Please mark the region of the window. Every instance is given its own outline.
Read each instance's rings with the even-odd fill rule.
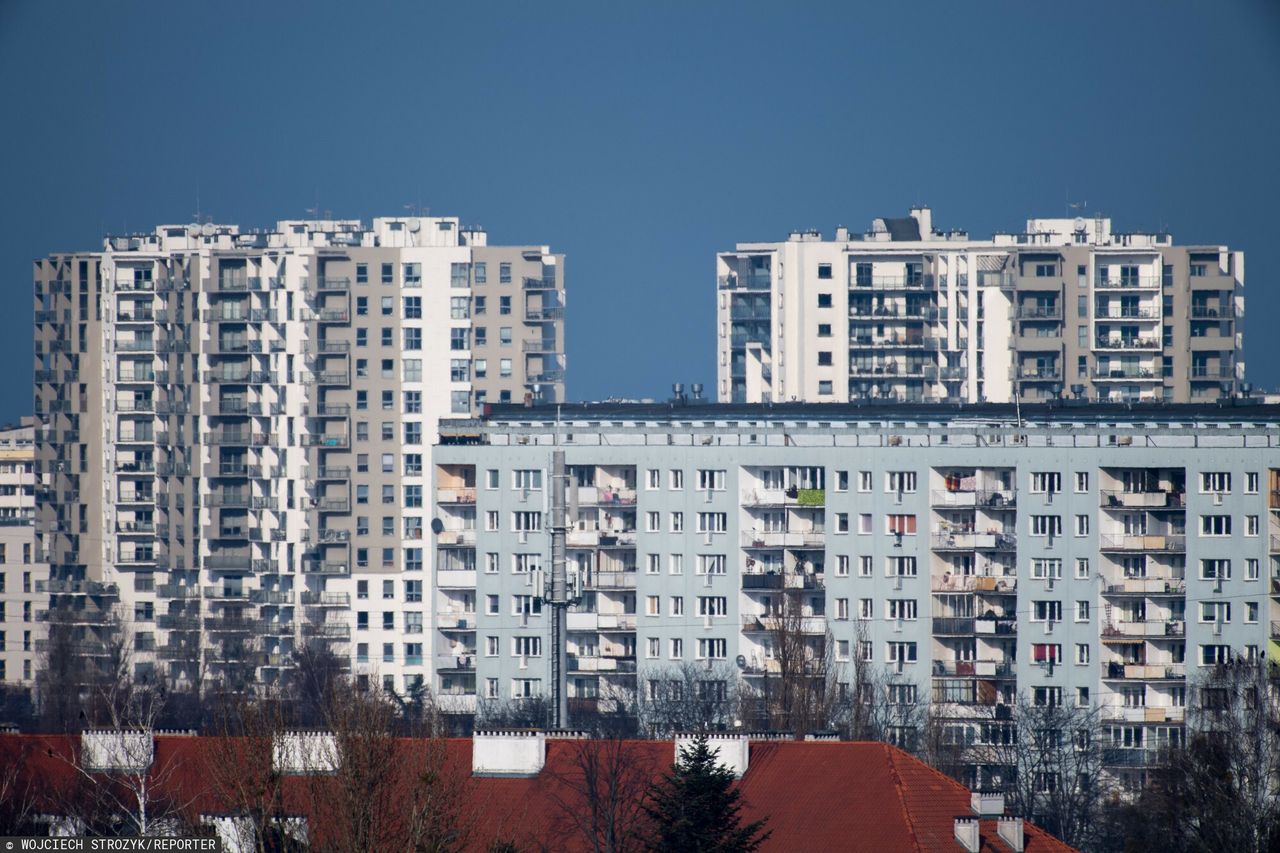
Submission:
[[[886,516],[887,526],[886,532],[895,535],[915,535],[917,531],[917,517],[913,514],[908,515],[902,514],[891,514]]]
[[[1257,494],[1259,490],[1259,476],[1257,472],[1247,472],[1245,475],[1245,483],[1244,492],[1247,494]]]
[[[1086,643],[1075,644],[1075,661],[1077,665],[1087,665],[1090,661],[1090,646]]]
[[[1075,489],[1076,493],[1087,493],[1089,489],[1089,472],[1075,472]]]
[[[701,617],[722,617],[728,615],[727,608],[727,598],[722,596],[699,596],[697,600],[698,602],[698,608],[697,615]]]
[[[858,529],[857,531],[859,535],[870,535],[873,531],[873,517],[871,513],[862,513],[858,515]],[[838,526],[840,520],[840,516],[844,516],[845,532],[847,532],[847,514],[837,514]]]
[[[891,663],[913,663],[917,661],[917,643],[913,642],[886,642],[887,661]]]
[[[450,349],[454,351],[468,350],[468,334],[469,330],[464,328],[450,328]]]
[[[727,529],[727,514],[723,512],[699,512],[697,515],[697,525],[696,529],[698,533],[724,533]]]
[[[645,478],[646,490],[658,490],[661,486],[661,471],[658,469],[647,469]]]
[[[1229,536],[1231,533],[1231,517],[1228,515],[1203,515],[1200,517],[1201,525],[1201,536],[1212,537]]]
[[[368,339],[367,332],[367,328],[363,327],[357,327],[355,331],[355,346],[359,347],[363,347],[367,346]]]
[[[669,600],[669,611],[671,616],[684,616],[684,598],[681,596],[671,596]]]
[[[660,596],[656,595],[650,595],[646,597],[646,607],[645,612],[647,616],[657,616],[661,615],[660,602]]]
[[[1200,659],[1201,665],[1208,666],[1218,664],[1225,664],[1230,662],[1232,658],[1231,646],[1227,645],[1200,645]]]
[[[849,477],[847,471],[836,471],[835,476],[834,491],[839,492],[847,492],[849,488]]]
[[[1041,600],[1032,602],[1031,622],[1062,622],[1062,602],[1057,600]]]
[[[499,283],[511,283],[511,263],[507,262],[500,263],[500,276]]]
[[[698,484],[697,491],[723,491],[725,488],[725,476],[726,472],[723,470],[705,469],[699,469],[697,473]]]
[[[819,324],[817,328],[817,333],[818,337],[831,337],[832,333],[832,324]]]
[[[518,532],[536,532],[542,529],[541,525],[542,515],[541,511],[517,511],[512,513],[512,530]]]
[[[1031,493],[1042,493],[1052,495],[1061,492],[1061,476],[1059,472],[1033,472],[1031,475]]]
[[[660,639],[655,637],[651,637],[647,639],[646,650],[646,658],[658,658],[660,655]]]
[[[1053,263],[1037,263],[1035,266],[1035,277],[1055,277],[1057,274],[1057,266]]]
[[[368,263],[361,263],[356,265],[356,284],[368,284]]]
[[[1217,601],[1200,602],[1200,615],[1199,622],[1204,623],[1231,623],[1231,602]]]
[[[509,296],[500,296],[499,307],[499,311],[500,315],[510,315],[512,310],[512,298]]]
[[[1031,575],[1033,579],[1060,579],[1062,576],[1062,563],[1061,559],[1033,558],[1031,562]]]
[[[648,554],[646,557],[646,572],[651,575],[661,574],[661,559],[659,554]]]
[[[916,556],[897,556],[895,557],[888,557],[886,561],[887,577],[916,577],[918,574],[918,565]]]
[[[511,327],[499,327],[499,341],[500,345],[507,346],[511,345],[513,340]]]
[[[392,263],[382,263],[380,272],[381,274],[381,284],[392,284],[394,280],[394,269]]]
[[[660,513],[657,511],[648,511],[645,513],[646,527],[646,532],[660,532]]]
[[[1259,614],[1259,603],[1254,601],[1245,602],[1246,609],[1245,614],[1245,623],[1254,624],[1258,622]]]
[[[669,573],[672,575],[681,575],[683,572],[683,554],[676,553],[669,555]]]
[[[499,363],[500,367],[500,377],[506,378],[512,376],[513,362],[511,358],[502,358]]]
[[[817,270],[817,277],[820,279],[832,279],[832,265],[829,263],[819,263]]]
[[[868,471],[859,471],[859,480],[858,491],[862,493],[870,493],[872,490],[872,472]]]
[[[898,620],[915,621],[918,617],[918,601],[914,599],[891,599],[886,602],[886,617],[891,620]]]
[[[1074,531],[1076,536],[1087,536],[1089,533],[1089,515],[1074,515]]]
[[[1200,576],[1202,580],[1229,580],[1231,576],[1231,561],[1228,559],[1202,559],[1200,563]]]
[[[836,605],[834,618],[838,620],[846,620],[849,618],[848,611],[848,598],[838,598],[836,601]]]
[[[405,391],[403,401],[403,412],[406,414],[420,414],[422,411],[422,391]]]
[[[1229,493],[1231,490],[1231,474],[1228,472],[1202,472],[1200,476],[1200,489],[1201,493]]]
[[[724,554],[702,554],[698,556],[698,566],[697,573],[700,575],[726,575],[727,558]]]
[[[1033,705],[1037,707],[1060,707],[1062,704],[1062,687],[1037,686],[1032,688],[1032,697]]]
[[[1255,581],[1259,580],[1259,560],[1256,558],[1247,558],[1246,562],[1245,581]]]
[[[537,491],[542,489],[542,481],[543,473],[541,469],[517,469],[512,471],[512,488],[517,491]]]
[[[833,363],[831,351],[819,351],[817,354],[817,362],[818,366],[831,366]]]
[[[859,620],[870,620],[874,618],[874,600],[869,598],[859,598],[858,615]]]
[[[518,636],[512,637],[512,655],[515,657],[537,657],[541,656],[542,644],[542,637],[536,635],[528,636]]]
[[[835,574],[839,577],[848,577],[849,573],[849,556],[842,554],[836,556],[836,569]]]
[[[671,469],[669,473],[669,488],[672,490],[683,490],[683,470],[679,469]]]
[[[1078,600],[1076,603],[1075,622],[1086,622],[1090,621],[1090,602],[1086,600]]]
[[[481,284],[487,283],[487,262],[477,262],[473,264],[474,280],[476,283]]]
[[[833,304],[832,294],[818,294],[817,299],[817,308],[830,308]]]
[[[670,532],[675,533],[679,533],[683,532],[683,512],[670,512]]]
[[[1245,528],[1244,535],[1250,537],[1255,537],[1259,535],[1259,515],[1245,515]]]
[[[727,658],[727,640],[723,638],[700,638],[697,642],[697,659],[721,660]]]
[[[917,489],[917,474],[913,471],[892,471],[886,472],[885,479],[886,483],[885,490],[887,494],[915,493]]]
[[[1053,515],[1032,515],[1030,519],[1031,525],[1031,536],[1036,537],[1060,537],[1062,532],[1061,523],[1061,516]]]
[[[679,660],[683,658],[683,640],[680,638],[672,638],[669,643],[669,658],[673,660]]]

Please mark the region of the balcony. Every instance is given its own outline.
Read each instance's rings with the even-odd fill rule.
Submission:
[[[1158,381],[1163,378],[1157,375],[1153,369],[1144,367],[1127,367],[1117,368],[1113,367],[1104,369],[1096,367],[1092,372],[1092,378],[1096,381],[1118,380],[1123,381],[1132,381],[1139,380]]]
[[[588,586],[594,589],[635,589],[637,580],[637,575],[634,569],[627,571],[613,571],[597,570],[589,578]]]
[[[1120,621],[1102,626],[1101,634],[1103,642],[1133,638],[1178,637],[1185,636],[1185,622],[1181,620],[1169,620],[1157,619],[1140,621]]]
[[[1100,494],[1101,507],[1115,509],[1185,509],[1185,493],[1159,490],[1147,492],[1130,492],[1115,490],[1103,490]]]
[[[935,636],[944,635],[972,635],[976,631],[974,626],[975,620],[971,617],[932,617],[932,632]]]
[[[445,630],[474,631],[476,627],[475,613],[449,612],[443,612],[436,615],[435,623],[436,629]]]
[[[275,445],[275,436],[271,434],[242,431],[219,431],[204,434],[204,444],[224,446],[269,447]]]
[[[1158,664],[1137,664],[1112,661],[1107,664],[1105,678],[1109,680],[1131,680],[1144,681],[1167,680],[1180,680],[1186,678],[1186,665],[1178,663]]]
[[[1028,320],[1062,320],[1062,307],[1056,304],[1046,305],[1031,303],[1017,305],[1016,314],[1017,319]]]
[[[344,576],[349,574],[349,566],[347,562],[343,561],[331,561],[309,560],[303,563],[303,573],[327,576]]]
[[[347,608],[350,603],[350,597],[348,592],[304,591],[300,597],[301,604],[305,606],[320,607]]]
[[[263,289],[261,277],[237,276],[221,276],[215,279],[206,279],[210,291],[216,293],[232,293],[254,291],[258,291]]]
[[[893,291],[920,290],[933,287],[933,277],[930,273],[924,275],[902,276],[857,276],[850,286],[850,291]]]
[[[1013,662],[1006,660],[987,660],[955,661],[935,660],[932,664],[932,675],[938,677],[962,677],[971,676],[981,678],[1014,678],[1016,674]]]
[[[1095,340],[1095,348],[1106,350],[1144,350],[1157,351],[1161,349],[1161,338],[1150,336],[1107,336],[1099,335]]]
[[[437,545],[442,546],[448,546],[453,545],[467,547],[474,547],[476,543],[476,531],[473,529],[446,529],[437,535]]]
[[[345,498],[321,498],[315,503],[316,509],[320,512],[336,512],[345,513],[350,511],[351,503],[349,499]]]
[[[531,308],[527,308],[525,314],[525,318],[527,322],[549,322],[563,319],[564,313],[564,306],[551,306],[553,307]]]
[[[949,575],[933,578],[931,588],[933,592],[968,592],[1002,594],[1013,594],[1017,587],[1017,576],[973,575]]]
[[[346,309],[321,309],[316,312],[316,320],[321,323],[329,323],[344,324],[350,322],[350,312]]]
[[[556,283],[554,280],[549,280],[541,278],[528,277],[524,277],[522,284],[523,290],[556,290]]]
[[[1233,368],[1229,366],[1192,365],[1189,370],[1189,378],[1193,381],[1206,381],[1233,380],[1235,376]]]
[[[1186,589],[1185,579],[1168,577],[1170,578],[1124,578],[1115,583],[1110,583],[1106,585],[1103,591],[1106,596],[1136,596],[1143,597],[1169,595],[1178,596],[1185,595]]]
[[[633,614],[612,613],[608,614],[600,613],[598,617],[598,626],[601,631],[635,631],[637,624],[637,616]]]
[[[351,284],[350,278],[344,277],[332,277],[323,276],[303,281],[307,293],[337,293],[349,291]]]
[[[327,371],[316,374],[316,381],[319,385],[332,386],[344,386],[349,384],[350,374],[343,372],[335,372]]]
[[[526,340],[522,342],[522,352],[527,353],[554,354],[559,352],[558,343],[553,339],[543,339],[541,340]]]
[[[957,531],[946,531],[931,534],[931,546],[934,550],[945,551],[961,551],[984,550],[1008,551],[1016,549],[1016,536],[1011,532],[990,532],[984,533]]]
[[[1094,286],[1101,289],[1129,289],[1158,290],[1161,286],[1160,276],[1125,276],[1118,278],[1111,278],[1099,275],[1095,277]]]
[[[1017,369],[1017,378],[1032,381],[1049,381],[1053,380],[1060,381],[1062,377],[1062,370],[1060,365],[1020,365]]]
[[[1190,318],[1195,319],[1228,320],[1235,319],[1237,315],[1234,307],[1213,306],[1205,304],[1193,304],[1190,308]]]
[[[1103,551],[1164,552],[1178,552],[1185,551],[1185,535],[1146,535],[1102,534],[1100,538],[1100,546]]]
[[[344,481],[349,479],[351,471],[350,466],[322,466],[316,469],[316,480],[321,481],[329,480],[336,481]]]
[[[443,488],[436,491],[436,501],[437,505],[446,504],[458,504],[471,505],[476,503],[476,492],[474,488],[465,488],[459,489],[453,488],[445,489]]]
[[[349,447],[349,436],[342,434],[306,434],[302,436],[302,442],[303,446],[338,449]]]

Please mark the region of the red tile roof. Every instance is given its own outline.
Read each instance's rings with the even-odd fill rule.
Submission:
[[[954,837],[954,817],[971,814],[969,789],[893,746],[872,742],[752,741],[747,772],[740,782],[746,821],[767,818],[771,835],[763,850],[961,851]],[[522,849],[588,850],[568,815],[577,794],[565,780],[576,775],[576,740],[547,739],[544,771],[533,777],[475,777],[470,774],[472,742],[464,738],[443,741],[446,770],[465,784],[463,823],[469,827],[470,848],[484,852],[494,840],[512,840]],[[175,799],[188,804],[192,815],[226,813],[227,807],[208,786],[211,738],[164,735],[157,737],[154,768],[171,768],[163,783]],[[0,764],[17,756],[32,776],[62,789],[76,775],[67,762],[78,748],[76,738],[0,734]],[[626,741],[627,763],[642,768],[655,779],[670,767],[675,752],[671,741]],[[285,784],[284,800],[290,813],[306,815],[317,800],[303,789],[316,777],[290,777]],[[1070,853],[1071,848],[1029,823],[1025,824],[1025,853]],[[983,853],[1008,853],[1009,848],[998,838],[993,818],[980,821]],[[321,835],[331,814],[308,814],[312,832]],[[408,740],[399,742],[407,757],[421,753],[421,744]]]

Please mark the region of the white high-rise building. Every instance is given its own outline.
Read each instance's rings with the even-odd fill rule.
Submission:
[[[929,208],[914,208],[906,219],[879,218],[860,236],[840,227],[830,241],[817,232],[795,232],[784,242],[743,243],[718,255],[718,400],[729,402],[840,402],[863,399],[980,401],[1045,400],[1068,396],[1101,400],[1213,401],[1241,390],[1244,258],[1224,246],[1175,246],[1169,234],[1116,234],[1108,218],[1030,219],[1024,232],[974,240],[966,232],[934,229]]]
[[[34,423],[27,417],[21,425],[0,428],[0,685],[31,684],[39,662],[44,625],[40,618],[45,605],[48,568],[36,555],[33,523],[35,502],[34,447]]]
[[[563,258],[544,246],[490,247],[482,230],[462,226],[457,218],[416,216],[358,221],[282,221],[272,230],[247,232],[233,225],[169,225],[148,234],[107,238],[102,251],[53,255],[35,263],[36,407],[45,424],[37,439],[37,472],[49,482],[38,502],[37,542],[51,564],[51,617],[68,622],[91,655],[117,622],[126,625],[135,671],[160,675],[177,685],[212,678],[237,686],[278,680],[302,646],[319,642],[400,691],[428,681],[422,646],[430,556],[422,548],[432,511],[429,458],[439,418],[471,413],[487,402],[563,400]],[[350,642],[358,618],[369,622],[358,645]]]

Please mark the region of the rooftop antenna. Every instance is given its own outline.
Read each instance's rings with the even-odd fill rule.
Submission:
[[[566,622],[567,609],[580,600],[580,586],[576,573],[571,584],[567,570],[566,549],[567,515],[566,506],[568,477],[564,451],[560,446],[561,406],[557,402],[550,479],[550,503],[551,575],[544,585],[543,603],[551,608],[550,628],[551,632],[550,643],[552,727],[558,730],[568,725]]]

